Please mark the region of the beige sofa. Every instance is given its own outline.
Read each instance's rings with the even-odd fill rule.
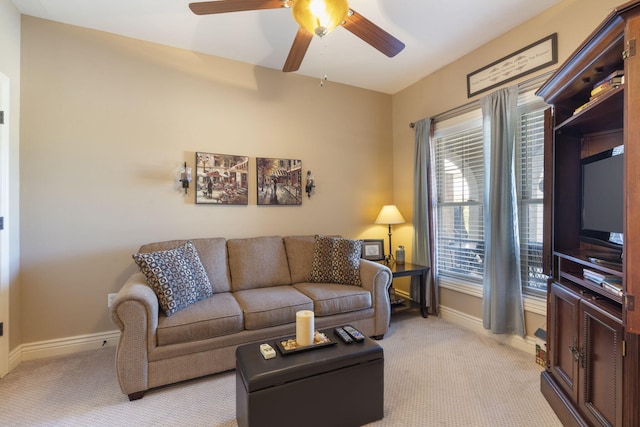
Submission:
[[[116,355],[116,370],[121,390],[132,400],[141,398],[148,389],[223,371],[234,369],[236,347],[245,343],[266,341],[295,334],[295,313],[300,310],[314,310],[316,330],[350,324],[366,335],[381,339],[388,329],[390,314],[388,291],[392,278],[391,271],[386,266],[356,257],[361,286],[331,283],[309,283],[309,279],[314,261],[315,236],[273,236],[241,239],[208,238],[192,240],[213,289],[213,295],[192,304],[168,316],[159,307],[159,300],[142,273],[132,274],[117,295],[111,308],[112,319],[121,332]],[[148,253],[176,248],[187,241],[167,241],[142,246],[139,253]]]

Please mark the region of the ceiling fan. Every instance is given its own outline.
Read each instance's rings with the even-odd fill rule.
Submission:
[[[339,25],[343,27],[373,47],[389,57],[393,57],[403,50],[406,45],[349,7],[347,0],[218,0],[204,2],[190,3],[189,7],[193,13],[199,15],[218,14],[222,13],[268,9],[291,8],[294,17],[300,25],[283,68],[284,73],[298,70],[314,34],[322,37]]]

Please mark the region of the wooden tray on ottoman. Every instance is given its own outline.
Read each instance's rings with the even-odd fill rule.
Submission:
[[[299,346],[292,348],[287,348],[286,342],[295,342],[295,336],[283,339],[276,340],[275,344],[282,355],[288,355],[297,353],[321,348],[329,346],[336,345],[336,341],[332,341],[327,334],[320,333],[323,335],[323,341],[307,346]],[[316,331],[316,336],[318,333],[318,331]]]

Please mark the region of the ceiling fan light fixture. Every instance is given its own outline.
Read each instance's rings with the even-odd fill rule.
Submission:
[[[292,12],[294,18],[300,26],[306,29],[311,33],[322,37],[331,31],[343,22],[347,16],[349,9],[347,0],[297,0],[293,3]]]

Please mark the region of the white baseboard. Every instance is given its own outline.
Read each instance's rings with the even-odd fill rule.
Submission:
[[[24,344],[10,352],[9,359],[9,372],[24,361],[70,354],[100,348],[106,346],[116,346],[120,336],[120,331],[114,331],[70,337]],[[535,356],[535,337],[528,336],[524,338],[512,335],[500,335],[492,334],[483,327],[482,320],[459,311],[440,305],[440,312],[441,318],[464,328],[494,339],[506,345],[514,347],[531,354]],[[404,297],[409,297],[406,293],[396,290],[397,293]]]
[[[510,346],[526,352],[535,356],[535,337],[527,336],[524,339],[516,335],[498,334],[493,334],[483,327],[483,320],[442,305],[439,307],[440,315],[442,319],[490,338],[494,339],[502,344]]]
[[[535,356],[535,337],[527,335],[524,339],[516,335],[511,335],[501,334],[503,335],[493,334],[484,328],[482,319],[471,316],[467,314],[442,305],[439,308],[441,318],[464,328],[496,340],[503,344],[519,349]],[[396,294],[408,299],[410,299],[409,294],[405,291],[396,289]]]
[[[97,349],[108,346],[116,346],[120,336],[120,331],[116,330],[114,331],[70,337],[24,344],[13,350],[9,356],[9,371],[10,371],[24,361],[50,357],[70,354],[88,350]]]
[[[21,355],[21,346],[20,346],[9,353],[9,355],[8,372],[10,372],[14,369],[22,362]]]

